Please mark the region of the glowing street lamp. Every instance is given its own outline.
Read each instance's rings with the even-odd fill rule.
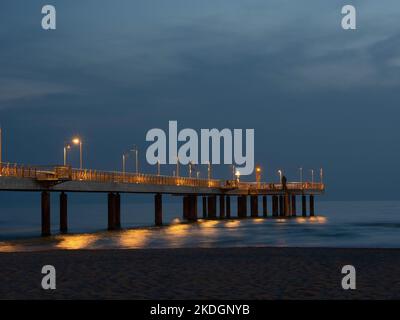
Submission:
[[[303,181],[303,168],[301,167],[299,168],[300,178],[300,182],[302,185]]]
[[[281,184],[282,182],[282,174],[283,176],[282,170],[278,170],[279,178]]]
[[[123,175],[125,175],[126,171],[126,159],[128,156],[128,154],[124,153],[123,152],[122,159],[122,167]]]
[[[79,145],[80,151],[80,169],[84,168],[83,167],[82,152],[82,140],[78,137],[76,137],[72,139],[72,143],[76,145]]]
[[[70,144],[66,144],[65,146],[64,144],[64,150],[63,148],[64,154],[64,166],[68,165],[67,164],[67,151],[71,149],[71,148]]]
[[[323,182],[323,170],[324,169],[320,168],[320,179],[321,185]]]
[[[261,167],[257,166],[256,169],[256,182],[259,183],[260,183],[261,179]]]
[[[211,164],[209,160],[208,162],[208,180],[212,179],[211,178]]]
[[[138,162],[138,149],[136,145],[134,145],[133,149],[129,151],[135,152],[135,169],[137,175],[139,171],[138,170],[139,163]]]
[[[190,160],[188,166],[189,164],[189,178],[193,177],[192,176],[192,163]]]
[[[311,181],[313,185],[314,182],[314,170],[313,169],[309,170],[311,171]]]
[[[240,180],[240,175],[241,175],[239,170],[236,170],[235,174],[236,178],[236,180],[239,184]]]

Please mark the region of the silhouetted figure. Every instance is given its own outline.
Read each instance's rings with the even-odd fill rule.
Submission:
[[[284,176],[282,176],[282,190],[286,190],[287,188],[286,184],[287,182],[287,178]]]

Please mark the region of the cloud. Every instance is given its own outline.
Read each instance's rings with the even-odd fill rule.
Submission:
[[[23,100],[43,97],[51,95],[58,94],[67,93],[71,91],[71,88],[63,85],[48,82],[29,80],[25,79],[11,78],[0,78],[0,102],[12,101],[17,100]]]

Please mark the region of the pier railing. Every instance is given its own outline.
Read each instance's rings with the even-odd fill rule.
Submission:
[[[297,191],[302,190],[324,192],[324,184],[312,182],[289,182],[284,186],[279,183],[251,182],[239,182],[235,180],[205,179],[171,176],[155,175],[139,173],[128,173],[107,171],[103,171],[88,169],[76,169],[69,166],[27,166],[10,163],[0,163],[0,176],[23,178],[31,178],[40,181],[55,181],[59,182],[66,181],[88,181],[110,183],[144,184],[149,185],[183,186],[196,187],[230,189],[236,189],[251,192],[276,192],[284,190],[293,191]]]

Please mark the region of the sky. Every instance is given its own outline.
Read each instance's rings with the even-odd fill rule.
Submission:
[[[145,165],[146,133],[153,128],[168,129],[168,120],[178,120],[178,128],[232,128],[255,128],[255,160],[263,167],[263,180],[278,181],[277,170],[282,168],[289,181],[298,180],[300,166],[304,168],[305,176],[309,179],[311,169],[324,168],[324,181],[327,187],[326,198],[333,200],[399,200],[397,182],[400,175],[399,121],[400,75],[400,33],[398,27],[400,4],[397,0],[369,1],[272,0],[140,1],[41,1],[3,0],[0,5],[0,122],[3,129],[3,161],[31,164],[58,164],[63,162],[63,145],[77,134],[83,138],[84,167],[108,170],[120,170],[122,153],[135,145],[139,147],[141,171],[156,172],[156,168]],[[57,12],[57,30],[47,32],[41,28],[41,7],[46,4],[55,5]],[[351,3],[357,8],[357,30],[342,30],[341,25],[341,7]],[[215,176],[229,177],[230,169],[226,166],[215,169]],[[75,149],[70,151],[70,163],[77,167],[79,154]],[[163,174],[172,174],[173,167],[164,167]],[[134,169],[132,159],[127,169]]]

